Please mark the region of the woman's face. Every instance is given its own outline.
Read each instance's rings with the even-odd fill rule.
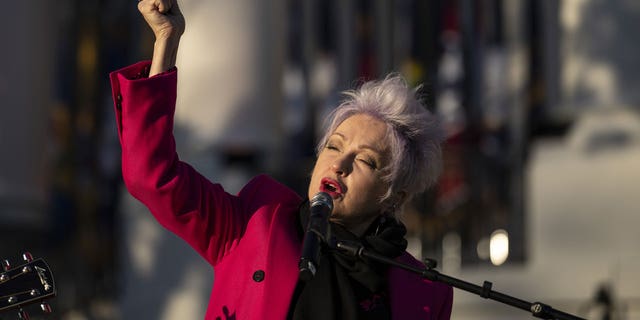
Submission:
[[[381,213],[380,198],[387,192],[388,184],[382,180],[383,174],[381,170],[386,167],[390,157],[386,134],[387,126],[379,120],[368,115],[358,114],[345,119],[335,130],[318,156],[312,175],[308,193],[310,199],[318,192],[327,192],[333,199],[334,208],[331,215],[330,220],[343,225],[356,234],[361,235],[375,218]]]

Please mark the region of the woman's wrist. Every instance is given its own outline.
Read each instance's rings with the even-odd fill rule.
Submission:
[[[175,66],[177,53],[179,44],[179,37],[157,37],[154,46],[152,61],[150,69],[149,76],[150,77],[163,72],[167,71]]]

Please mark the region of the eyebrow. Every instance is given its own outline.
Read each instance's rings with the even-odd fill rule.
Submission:
[[[384,154],[383,151],[382,151],[375,147],[370,145],[364,144],[358,145],[359,150],[360,149],[367,149],[372,151],[376,153],[381,156],[385,155]],[[345,135],[337,131],[333,133],[332,136],[335,135],[339,136],[342,140],[346,140],[346,136]]]

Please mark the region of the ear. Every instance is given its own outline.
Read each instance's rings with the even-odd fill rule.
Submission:
[[[392,198],[393,199],[393,203],[400,207],[404,204],[407,199],[407,192],[403,190],[396,192]]]
[[[393,214],[395,214],[398,209],[402,207],[407,199],[407,197],[408,193],[406,191],[402,190],[397,192],[393,195],[387,200],[389,211]]]

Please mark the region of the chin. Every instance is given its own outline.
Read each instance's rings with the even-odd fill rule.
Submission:
[[[343,224],[344,219],[338,215],[332,213],[330,217],[329,216],[329,221],[340,224]]]

